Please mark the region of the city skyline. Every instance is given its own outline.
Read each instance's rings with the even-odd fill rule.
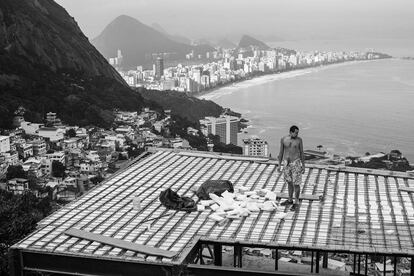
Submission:
[[[224,37],[236,39],[243,34],[254,34],[269,41],[278,38],[285,40],[310,39],[335,39],[368,37],[375,38],[408,38],[414,30],[414,3],[406,0],[389,1],[385,0],[376,1],[368,0],[363,2],[338,0],[332,1],[323,0],[305,1],[301,0],[287,1],[275,1],[259,0],[254,2],[250,1],[227,1],[223,3],[214,0],[206,2],[198,2],[182,0],[172,2],[152,1],[136,1],[126,0],[114,2],[110,1],[105,2],[94,0],[79,1],[57,0],[75,19],[85,34],[91,39],[99,35],[106,25],[119,15],[125,14],[131,16],[148,25],[158,23],[169,33],[187,36],[192,39],[218,39]]]

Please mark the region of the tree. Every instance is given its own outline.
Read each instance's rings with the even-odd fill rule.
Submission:
[[[20,165],[16,165],[18,166],[9,166],[7,170],[6,176],[7,180],[9,180],[15,178],[27,178],[27,173],[24,171],[22,166]]]
[[[118,152],[122,152],[122,150],[120,146],[120,142],[119,141],[115,141],[115,151]]]
[[[216,152],[228,153],[235,154],[241,154],[243,153],[243,149],[241,147],[231,144],[217,143],[219,144],[214,144],[213,151]]]
[[[152,126],[152,125],[151,121],[147,120],[149,121],[145,121],[144,124],[141,125],[142,128],[151,128]]]
[[[91,179],[91,181],[94,185],[98,184],[104,180],[104,177],[100,174],[97,175]]]
[[[188,141],[191,147],[195,148],[202,151],[207,151],[207,143],[206,138],[202,135],[198,136],[194,136],[187,133],[187,128],[190,126],[194,128],[198,129],[198,126],[188,120],[184,118],[179,117],[181,116],[172,115],[172,119],[170,124],[168,128],[170,131],[169,136],[174,137],[178,136]]]
[[[236,145],[231,144],[227,144],[220,142],[220,137],[217,135],[209,134],[208,138],[212,141],[214,145],[213,150],[214,152],[218,152],[236,154],[242,154],[243,152],[243,148]]]
[[[42,199],[38,199],[31,193],[26,193],[22,195],[14,195],[11,193],[6,191],[0,190],[0,251],[0,275],[8,275],[8,248],[15,243],[34,230],[37,222],[52,212],[52,206],[50,201],[48,198]]]
[[[128,155],[130,158],[134,158],[138,156],[146,150],[143,148],[139,148],[135,145],[131,146],[127,148]]]
[[[34,189],[38,188],[38,179],[34,171],[31,170],[27,172],[27,178],[29,182],[29,189],[33,190]]]
[[[128,160],[128,158],[123,154],[121,153],[123,152],[118,152],[118,160]]]
[[[400,171],[405,172],[411,170],[412,170],[412,168],[409,163],[407,159],[405,158],[400,159],[402,160],[394,161],[392,166],[392,170],[396,171]]]
[[[71,137],[76,137],[76,131],[72,128],[68,130],[67,130],[65,134],[66,136]]]
[[[52,163],[52,176],[57,177],[64,177],[65,175],[65,171],[66,167],[60,162],[55,160]]]

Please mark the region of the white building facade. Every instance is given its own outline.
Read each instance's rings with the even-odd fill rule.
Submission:
[[[5,153],[10,151],[10,137],[8,136],[0,136],[0,153]]]
[[[258,156],[267,157],[269,156],[268,143],[265,141],[259,138],[251,138],[247,139],[243,139],[243,155],[252,156]]]

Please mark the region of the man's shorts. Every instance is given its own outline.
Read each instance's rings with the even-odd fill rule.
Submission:
[[[300,185],[302,181],[302,164],[300,159],[298,159],[294,161],[290,163],[289,163],[285,160],[283,163],[284,167],[283,170],[283,174],[285,182],[290,182],[294,184],[292,185]]]

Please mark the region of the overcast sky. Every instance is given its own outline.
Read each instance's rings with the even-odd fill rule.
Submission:
[[[91,39],[96,37],[108,23],[118,16],[124,14],[131,16],[146,24],[150,25],[155,22],[159,24],[169,33],[183,35],[193,39],[206,38],[215,38],[227,36],[234,38],[242,34],[249,34],[263,37],[279,36],[285,39],[297,39],[324,38],[328,39],[369,37],[376,38],[411,38],[414,33],[414,0],[203,0],[59,0],[55,0],[61,5],[74,17],[85,34]]]

